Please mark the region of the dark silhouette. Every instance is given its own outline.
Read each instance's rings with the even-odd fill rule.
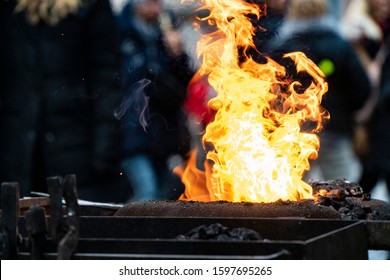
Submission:
[[[99,200],[120,201],[122,195],[119,190],[120,173],[119,166],[119,136],[113,112],[120,93],[120,84],[118,80],[118,58],[115,23],[108,0],[71,1],[67,0],[50,1],[1,0],[0,6],[0,181],[18,181],[22,188],[21,194],[25,196],[32,191],[46,191],[46,177],[59,175],[76,174],[78,183],[80,198]]]
[[[328,84],[328,92],[324,95],[321,105],[330,112],[330,120],[324,124],[324,128],[320,135],[320,147],[318,159],[312,162],[312,166],[318,166],[324,179],[328,180],[345,178],[351,180],[355,173],[354,169],[358,162],[353,150],[352,141],[354,122],[354,115],[364,104],[369,96],[370,84],[368,77],[351,44],[344,38],[339,30],[337,21],[328,14],[328,4],[326,0],[295,0],[288,2],[286,19],[277,31],[277,35],[267,46],[276,60],[282,54],[294,51],[302,51],[321,69],[326,76]],[[302,76],[300,80],[303,86],[309,86],[311,81]],[[305,175],[307,179],[312,178],[312,172]],[[287,70],[294,68],[289,68],[287,63]]]
[[[123,38],[121,48],[123,59],[123,86],[126,98],[117,112],[122,119],[124,138],[124,155],[123,166],[126,174],[133,188],[134,194],[132,199],[137,200],[169,198],[175,197],[180,191],[173,191],[183,186],[180,181],[176,181],[172,174],[172,167],[169,161],[178,154],[179,159],[175,164],[180,163],[180,158],[185,157],[190,148],[190,136],[187,126],[187,119],[182,107],[186,97],[186,87],[193,74],[189,66],[189,58],[183,51],[181,39],[179,32],[175,30],[175,23],[170,14],[163,10],[162,0],[140,0],[131,2],[123,10],[118,19],[120,30]]]

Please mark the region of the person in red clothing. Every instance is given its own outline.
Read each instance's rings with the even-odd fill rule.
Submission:
[[[216,95],[214,91],[208,82],[207,77],[198,75],[195,75],[189,84],[187,91],[187,99],[184,105],[184,107],[188,114],[190,115],[205,128],[207,124],[213,121],[215,114],[214,110],[208,106],[208,101]]]
[[[189,117],[189,125],[192,136],[192,147],[197,150],[197,167],[202,170],[204,167],[203,163],[206,157],[206,152],[203,147],[202,140],[203,135],[208,124],[214,120],[216,111],[211,108],[208,104],[209,100],[214,97],[216,93],[208,82],[207,77],[196,74],[189,83],[187,90],[187,98],[184,104],[184,109]]]

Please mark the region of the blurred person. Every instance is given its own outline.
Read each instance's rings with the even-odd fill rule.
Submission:
[[[267,45],[268,41],[271,41],[274,36],[278,36],[278,32],[279,28],[285,19],[288,0],[258,0],[256,1],[265,12],[260,18],[256,24],[259,28],[255,35],[254,40],[258,51],[263,52],[267,52]],[[329,0],[327,13],[328,13],[337,17],[340,12],[341,1],[337,0]]]
[[[389,187],[389,152],[388,145],[389,141],[388,128],[388,111],[386,103],[389,84],[385,81],[389,80],[388,62],[390,23],[390,0],[353,0],[349,5],[343,20],[343,28],[348,39],[353,43],[368,74],[372,85],[370,97],[363,108],[356,115],[356,119],[355,150],[361,160],[363,168],[359,182],[366,192],[371,192],[376,184],[381,180],[384,179]]]
[[[191,149],[197,151],[197,166],[200,170],[204,170],[204,163],[207,153],[203,146],[202,140],[206,127],[214,118],[215,111],[208,106],[208,101],[212,98],[216,96],[216,93],[208,81],[208,77],[197,73],[192,78],[188,85],[186,95],[186,100],[183,107],[188,117],[188,125],[191,135]],[[186,23],[181,25],[181,31],[183,35],[184,43],[184,49],[191,59],[191,63],[193,71],[198,71],[202,62],[202,58],[197,55],[196,42],[203,36],[217,31],[217,25],[203,18],[209,16],[209,11],[203,7],[199,1],[191,5],[187,6],[187,18]]]
[[[203,76],[197,73],[190,82],[187,89],[187,98],[184,104],[184,108],[188,116],[189,121],[188,122],[191,134],[192,142],[192,149],[196,149],[196,165],[199,170],[204,170],[204,163],[206,159],[207,153],[202,139],[208,124],[214,120],[216,111],[209,106],[208,103],[210,99],[216,97],[217,94],[211,85],[209,84],[207,76]]]
[[[377,91],[378,96],[372,112],[366,124],[369,142],[366,156],[362,159],[363,163],[363,171],[359,183],[366,192],[371,192],[378,182],[383,179],[386,183],[388,191],[390,192],[390,116],[390,48],[390,35],[384,42],[379,55],[383,58],[378,62],[380,69],[378,80],[379,79]]]
[[[344,35],[354,46],[358,53],[359,57],[366,68],[369,69],[370,65],[379,49],[388,31],[388,16],[390,12],[390,0],[352,0],[347,7],[341,23],[342,31]]]
[[[359,183],[367,192],[371,192],[376,185],[381,180],[385,180],[388,190],[390,189],[390,152],[389,145],[390,135],[389,133],[390,129],[389,125],[390,117],[389,101],[390,91],[390,60],[389,56],[390,42],[390,36],[389,32],[390,22],[390,12],[387,21],[387,28],[383,29],[383,33],[384,39],[379,49],[370,63],[368,70],[373,85],[370,102],[368,102],[362,111],[357,116],[361,124],[365,131],[366,143],[364,153],[361,153],[361,160],[363,164],[363,169]]]
[[[129,0],[109,0],[111,4],[112,9],[114,14],[116,15],[120,13],[125,5],[126,5]]]
[[[123,58],[123,86],[126,96],[117,113],[122,122],[122,126],[124,137],[124,159],[122,165],[133,189],[134,195],[131,200],[147,200],[169,198],[178,198],[183,187],[179,179],[172,175],[172,159],[176,159],[173,165],[180,163],[189,151],[191,138],[187,126],[187,118],[182,107],[186,97],[186,87],[193,74],[189,66],[189,57],[184,53],[180,33],[174,29],[174,22],[165,10],[161,0],[132,0],[124,8],[118,19],[118,23],[122,36],[121,50]]]
[[[354,113],[361,108],[368,98],[370,83],[367,75],[356,53],[350,43],[344,38],[339,30],[337,21],[328,13],[328,2],[324,0],[295,0],[288,2],[286,18],[278,30],[278,35],[270,42],[269,46],[275,56],[294,51],[302,51],[315,63],[316,63],[326,76],[328,84],[328,92],[323,96],[322,105],[330,114],[330,120],[324,124],[323,131],[319,132],[320,144],[318,158],[311,162],[311,170],[305,175],[305,179],[318,179],[315,172],[319,170],[323,179],[327,180],[340,179],[356,180],[356,168],[359,168],[358,161],[353,151],[352,140],[354,120]],[[302,76],[302,85],[309,85],[311,80],[305,81]]]
[[[115,20],[111,12],[108,0],[1,0],[0,6],[0,182],[8,181],[19,182],[22,196],[28,196],[31,191],[46,191],[46,177],[76,173],[79,194],[80,198],[91,200],[121,202],[119,166],[119,135],[116,131],[116,121],[113,115],[113,111],[120,93],[120,85],[117,78],[119,68],[118,49],[115,44]]]
[[[256,61],[261,60],[263,53],[267,52],[267,43],[275,36],[277,36],[277,31],[280,26],[283,22],[285,15],[285,11],[287,3],[287,0],[258,0],[254,2],[259,6],[261,12],[259,20],[253,18],[252,22],[253,26],[257,27],[253,39],[256,46],[256,50],[249,53]]]
[[[337,19],[335,20],[340,20],[342,16],[345,3],[345,0],[329,0],[328,4],[329,6],[329,13],[335,17]]]
[[[198,20],[198,17],[202,17],[202,15],[205,11],[201,9],[200,10],[201,4],[199,1],[187,1],[176,0],[172,1],[163,1],[167,4],[166,7],[169,11],[173,13],[175,18],[177,21],[175,24],[175,29],[179,31],[182,40],[182,44],[183,51],[187,54],[190,59],[190,65],[194,71],[198,71],[200,64],[200,60],[196,52],[196,46],[199,39],[205,28],[207,29],[208,27],[207,23],[202,23],[204,22]]]

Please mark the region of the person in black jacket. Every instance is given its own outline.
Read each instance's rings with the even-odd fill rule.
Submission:
[[[253,39],[257,49],[256,53],[255,51],[250,54],[256,59],[262,53],[266,51],[266,43],[274,38],[274,36],[277,36],[277,31],[280,26],[283,22],[285,15],[285,11],[287,4],[287,0],[258,0],[254,2],[257,3],[263,13],[258,20],[252,20],[254,21],[253,25],[259,27]]]
[[[328,84],[328,91],[324,96],[321,104],[330,114],[330,120],[324,124],[323,130],[320,134],[320,147],[318,159],[312,162],[312,167],[319,167],[323,179],[329,180],[345,178],[351,180],[357,180],[356,176],[359,165],[353,150],[352,142],[354,115],[365,103],[370,93],[370,81],[353,48],[347,40],[343,38],[338,29],[338,24],[328,13],[327,0],[296,0],[288,2],[286,19],[279,29],[273,40],[267,45],[268,51],[273,56],[294,51],[301,51],[317,64],[326,76]],[[306,179],[312,178],[317,175],[311,171],[306,175]],[[302,80],[303,85],[309,85],[311,81],[305,81],[304,76]]]
[[[390,192],[390,130],[389,126],[390,122],[390,35],[387,36],[380,51],[383,59],[378,61],[379,74],[378,80],[379,80],[377,91],[378,96],[372,114],[368,120],[366,126],[368,130],[369,139],[368,152],[363,161],[363,171],[359,183],[366,192],[371,192],[376,185],[381,180],[385,180],[389,194]]]
[[[76,174],[80,197],[85,199],[121,201],[119,191],[114,189],[115,183],[120,181],[119,160],[119,136],[113,113],[120,95],[120,84],[118,80],[119,63],[115,21],[108,0],[0,0],[0,182],[9,181],[17,181],[21,186],[23,196],[29,195],[30,191],[46,191],[46,178],[50,176]]]
[[[124,170],[133,188],[134,195],[132,200],[143,200],[169,198],[173,198],[179,193],[172,190],[182,188],[182,184],[172,177],[169,163],[171,158],[183,159],[190,150],[190,136],[187,126],[187,118],[182,107],[186,97],[186,88],[194,72],[189,65],[190,59],[184,52],[179,32],[174,29],[175,23],[170,15],[165,11],[161,0],[132,0],[123,10],[118,18],[118,22],[122,37],[121,51],[123,59],[123,86],[126,97],[122,105],[117,111],[118,117],[122,120],[124,156],[123,164]]]
[[[390,35],[390,0],[383,1],[365,0],[363,1],[353,0],[347,7],[346,13],[343,19],[342,25],[345,35],[351,42],[359,54],[359,56],[366,69],[371,81],[372,89],[370,98],[363,109],[357,114],[357,118],[360,134],[356,134],[357,144],[357,151],[363,167],[359,183],[366,192],[371,192],[376,184],[381,180],[385,180],[389,189],[390,183],[390,153],[389,144],[390,138],[389,131],[390,69],[389,61]],[[388,197],[383,199],[388,200]]]

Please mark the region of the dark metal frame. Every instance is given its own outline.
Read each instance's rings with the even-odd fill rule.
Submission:
[[[1,190],[2,211],[1,215],[2,227],[1,240],[2,250],[1,259],[152,259],[368,259],[368,249],[390,250],[390,221],[370,221],[358,220],[350,221],[325,219],[293,218],[258,218],[174,217],[129,217],[106,215],[84,216],[84,213],[100,213],[93,205],[93,211],[85,211],[86,207],[79,207],[77,200],[76,182],[73,176],[63,178],[48,178],[50,200],[47,206],[31,205],[24,215],[20,215],[18,183],[3,183]],[[175,237],[185,234],[200,225],[207,225],[218,223],[230,228],[244,227],[256,231],[266,239],[258,241],[183,240]],[[65,203],[61,202],[64,197]]]

